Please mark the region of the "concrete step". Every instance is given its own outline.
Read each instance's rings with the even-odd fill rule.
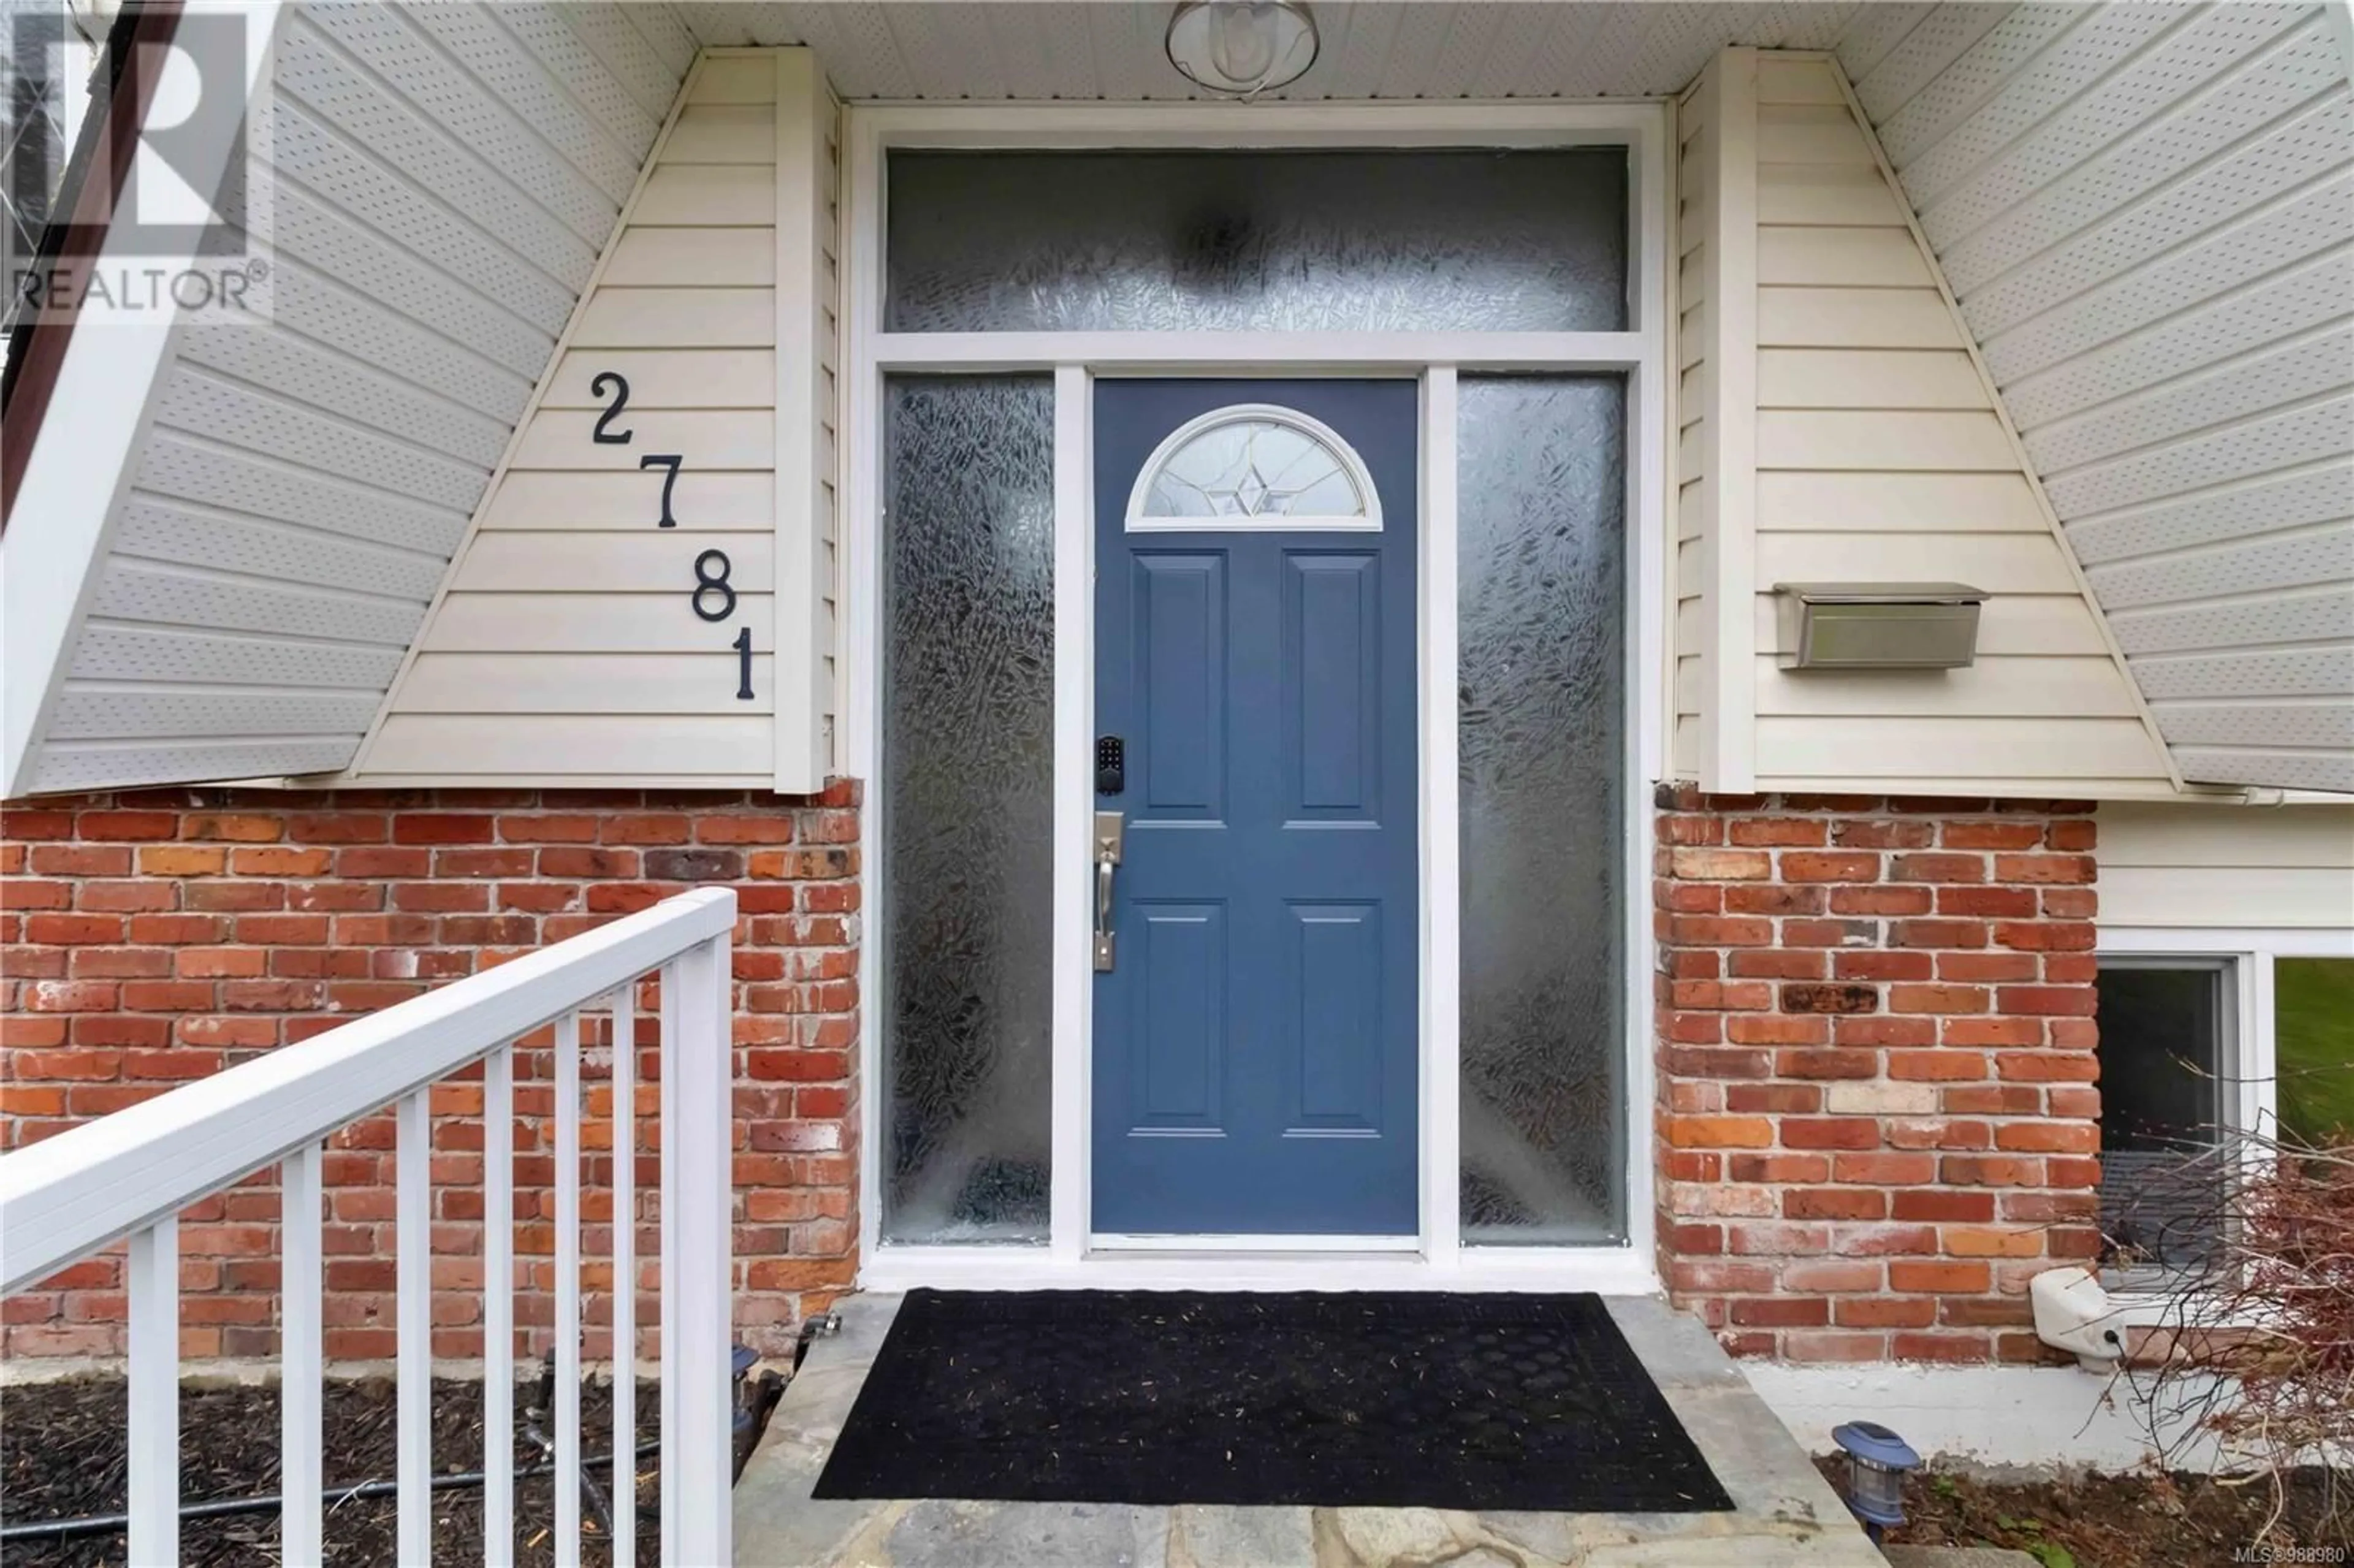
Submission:
[[[899,1304],[896,1295],[862,1295],[842,1302],[843,1333],[815,1343],[735,1490],[736,1563],[769,1568],[1885,1568],[1885,1563],[1800,1448],[1702,1326],[1651,1298],[1610,1298],[1613,1317],[1736,1506],[1731,1513],[1472,1513],[1427,1510],[1131,1506],[1064,1503],[813,1499],[810,1494]]]

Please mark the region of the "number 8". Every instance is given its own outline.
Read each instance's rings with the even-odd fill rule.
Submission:
[[[725,620],[733,614],[737,606],[737,594],[727,579],[733,565],[723,551],[715,548],[703,551],[693,564],[697,585],[691,596],[692,608],[699,618],[711,622]],[[705,609],[704,595],[715,591],[723,597],[721,607],[716,612]],[[716,562],[716,572],[710,569]]]

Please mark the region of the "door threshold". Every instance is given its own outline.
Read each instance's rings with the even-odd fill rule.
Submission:
[[[1626,1247],[1475,1249],[1440,1265],[1417,1248],[1378,1252],[1231,1252],[1115,1250],[1056,1253],[1041,1246],[881,1245],[864,1259],[857,1283],[862,1291],[897,1291],[924,1287],[949,1289],[1354,1290],[1593,1291],[1606,1295],[1657,1295],[1661,1286],[1648,1258]]]
[[[1185,1255],[1391,1254],[1421,1252],[1421,1239],[1416,1235],[1286,1234],[1099,1234],[1089,1236],[1089,1253]]]

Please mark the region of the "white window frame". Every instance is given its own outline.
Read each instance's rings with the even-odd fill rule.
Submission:
[[[1666,543],[1672,374],[1671,105],[1662,100],[1573,103],[852,105],[845,117],[843,188],[844,387],[842,770],[880,788],[882,393],[887,373],[1046,371],[1055,376],[1055,924],[1050,1239],[1045,1246],[881,1244],[883,852],[862,857],[862,1018],[861,1284],[871,1289],[915,1286],[1288,1288],[1373,1287],[1654,1291],[1653,936],[1648,896],[1654,828],[1646,785],[1664,776]],[[1336,1252],[1322,1238],[1284,1238],[1297,1245],[1222,1250],[1217,1237],[1189,1237],[1186,1252],[1139,1253],[1090,1232],[1091,969],[1087,872],[1093,690],[1093,510],[1091,393],[1095,377],[1155,375],[1300,377],[1378,375],[1418,377],[1422,408],[1418,677],[1420,816],[1420,1228],[1409,1250]],[[1459,1232],[1459,869],[1457,863],[1456,409],[1459,372],[1607,371],[1627,376],[1626,820],[1622,831],[1626,1241],[1619,1245],[1464,1247]],[[1010,148],[1611,146],[1630,150],[1628,332],[888,333],[882,330],[884,162],[891,147]]]
[[[2221,961],[2233,991],[2232,1031],[2236,1047],[2236,1092],[2229,1103],[2235,1128],[2261,1131],[2277,1123],[2274,963],[2280,958],[2354,958],[2354,928],[2179,928],[2175,927],[2103,927],[2097,935],[2096,958]]]
[[[2231,989],[2227,1072],[2234,1076],[2225,1103],[2233,1128],[2264,1133],[2277,1128],[2274,962],[2281,958],[2354,958],[2354,928],[2226,927],[2101,927],[2096,939],[2095,959],[2143,961],[2158,968],[2168,959],[2188,964],[2220,963]],[[2136,1268],[2123,1274],[2108,1297],[2129,1323],[2161,1323],[2176,1295],[2160,1271]]]

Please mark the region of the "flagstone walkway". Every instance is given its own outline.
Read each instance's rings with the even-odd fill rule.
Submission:
[[[899,1303],[896,1296],[865,1295],[842,1302],[843,1333],[816,1342],[736,1489],[736,1563],[762,1568],[1886,1568],[1839,1499],[1704,1328],[1653,1298],[1611,1298],[1612,1315],[1737,1506],[1732,1513],[1655,1514],[1469,1513],[1422,1509],[1181,1507],[1023,1502],[812,1499],[810,1493]]]

